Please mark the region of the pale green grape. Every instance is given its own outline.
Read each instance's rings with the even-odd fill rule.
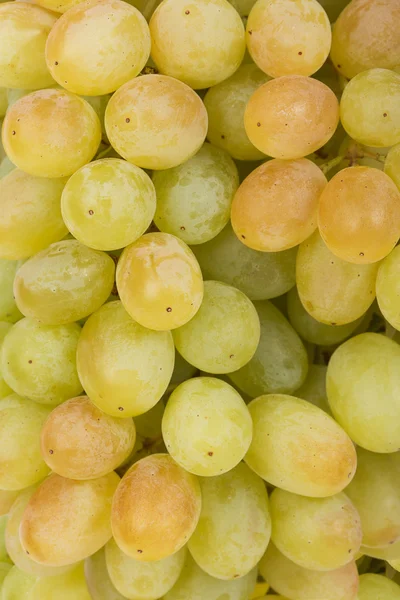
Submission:
[[[78,324],[74,323],[56,326],[42,324],[30,318],[24,318],[17,322],[6,336],[2,344],[0,365],[3,377],[12,390],[22,396],[43,404],[57,405],[78,394],[82,391],[82,386],[79,380],[76,365],[76,351],[81,330]]]
[[[358,596],[357,595],[358,600],[400,600],[400,586],[396,583],[385,576],[372,573],[367,573],[360,576]]]
[[[306,310],[301,302],[296,288],[292,288],[287,295],[288,314],[290,322],[298,334],[305,340],[318,345],[332,345],[337,344],[343,341],[351,335],[355,331],[362,321],[364,317],[361,317],[355,321],[344,325],[334,326],[322,323],[313,318]]]
[[[228,473],[215,477],[201,479],[202,507],[199,523],[188,543],[190,553],[201,568],[210,575],[217,578],[229,580],[244,576],[256,566],[266,549],[271,536],[271,521],[269,511],[267,491],[262,480],[242,462]]]
[[[34,318],[45,324],[59,325],[78,321],[95,311],[107,300],[113,286],[115,266],[111,257],[102,252],[93,250],[74,240],[65,240],[51,245],[34,256],[22,265],[16,275],[14,283],[14,292],[17,306],[25,316]]]
[[[326,378],[327,368],[325,365],[313,364],[310,363],[307,376],[302,386],[295,391],[297,397],[308,401],[329,414],[331,414],[330,408],[328,402],[326,390]]]
[[[162,433],[168,451],[177,463],[188,471],[201,476],[214,476],[229,471],[241,461],[249,448],[252,437],[252,421],[244,401],[236,390],[220,379],[209,377],[197,377],[180,384],[172,393],[167,403],[162,422]]]
[[[3,586],[1,588],[1,594],[2,592],[1,600],[28,600],[29,596],[28,595],[33,585],[36,581],[38,577],[27,574],[22,571],[15,566],[10,569],[3,582]]]
[[[277,548],[289,559],[304,568],[320,571],[329,571],[341,567],[354,560],[361,546],[362,534],[360,518],[356,508],[343,492],[328,498],[307,498],[277,488],[273,492],[270,499],[270,507],[272,523],[272,539]]]
[[[334,326],[344,325],[354,322],[366,312],[375,299],[375,284],[379,263],[367,264],[356,264],[345,261],[337,257],[327,248],[317,230],[312,236],[300,245],[297,256],[296,271],[296,282],[300,299],[304,307],[311,316],[319,322]]]
[[[103,548],[96,553],[86,559],[84,566],[86,582],[92,600],[126,600],[126,597],[122,596],[116,589],[113,584],[108,573],[105,555],[105,548]]]
[[[247,394],[252,397],[270,393],[291,393],[301,386],[306,377],[308,368],[308,359],[306,351],[298,335],[278,309],[269,300],[255,303],[261,326],[260,342],[254,355],[250,361],[240,369],[228,375],[236,385]]]
[[[245,365],[252,357],[256,351],[260,338],[260,324],[258,316],[253,304],[242,292],[235,288],[216,281],[206,281],[204,285],[204,296],[203,301],[196,315],[187,323],[173,332],[174,340],[177,349],[188,362],[198,368],[213,374],[232,372]]]
[[[400,346],[392,340],[382,335],[374,333],[364,333],[344,342],[333,354],[328,366],[327,379],[327,391],[330,407],[335,418],[347,432],[355,443],[373,452],[389,453],[397,451],[400,446],[400,372],[398,368],[400,357]]]
[[[204,279],[211,279],[223,282],[237,288],[247,295],[251,300],[263,300],[282,295],[292,288],[295,282],[295,267],[297,248],[293,248],[279,252],[262,252],[254,250],[241,243],[233,231],[229,223],[220,234],[205,244],[197,245],[192,248],[202,270]]]
[[[155,331],[144,328],[130,317],[118,300],[106,304],[88,319],[83,329],[77,351],[77,368],[83,387],[93,403],[106,413],[118,417],[129,417],[139,415],[151,409],[160,399],[168,387],[174,367],[174,347],[171,333],[167,331]]]
[[[14,566],[9,562],[0,562],[0,596],[4,580],[12,568]]]
[[[31,90],[27,89],[8,89],[7,93],[8,107],[9,108],[18,100],[23,97],[31,93]]]
[[[41,577],[33,584],[27,597],[27,600],[92,600],[85,580],[83,563],[74,569],[64,574],[59,575],[55,577]]]
[[[255,64],[242,64],[232,76],[209,89],[204,98],[204,102],[208,115],[208,129],[207,138],[213,144],[229,152],[232,157],[239,160],[251,161],[263,158],[265,155],[256,148],[250,141],[245,130],[243,119],[246,105],[255,90],[270,79],[267,75],[260,70]]]
[[[20,492],[19,490],[11,491],[13,490],[4,490],[0,489],[0,515],[3,516],[8,514],[12,506]]]
[[[101,141],[101,128],[99,119],[90,104],[83,99],[65,90],[59,89],[46,89],[35,92],[21,98],[8,109],[3,125],[2,132],[3,144],[9,158],[17,167],[30,174],[40,177],[58,178],[71,175],[79,168],[90,161],[94,156]]]
[[[7,88],[3,87],[0,87],[0,119],[2,119],[6,113],[8,106],[8,92]]]
[[[8,519],[8,515],[2,515],[0,518],[0,564],[14,562],[11,561],[7,551],[5,537],[5,533]],[[1,573],[0,578],[1,580]]]
[[[308,402],[295,397],[279,394],[272,394],[258,397],[248,405],[253,421],[253,439],[245,459],[248,465],[269,483],[296,494],[319,498],[331,496],[340,492],[348,485],[355,473],[357,461],[355,449],[349,437],[337,423],[322,410]]]
[[[344,8],[349,4],[350,0],[318,0],[325,10],[332,23],[334,23]]]
[[[49,470],[40,453],[40,431],[50,411],[47,407],[43,406],[24,398],[20,397],[15,393],[0,400],[0,488],[7,490],[20,490],[39,481],[48,474]]]
[[[178,385],[191,378],[195,376],[197,372],[197,369],[191,365],[181,356],[177,350],[175,350],[175,359],[174,368],[170,382],[169,389],[174,389]]]
[[[14,169],[16,168],[15,166],[6,155],[0,162],[0,179],[1,179],[7,175]]]
[[[36,89],[48,86],[54,83],[45,63],[45,46],[48,35],[58,17],[43,8],[30,3],[20,2],[6,2],[0,5],[0,86],[8,88],[17,88]]]
[[[63,218],[68,228],[75,238],[85,245],[98,250],[113,250],[125,247],[140,237],[150,225],[156,208],[156,197],[154,187],[148,175],[139,168],[123,160],[111,158],[95,161],[84,166],[70,177],[62,195],[61,205]]]
[[[186,551],[184,547],[176,553],[172,555],[157,561],[146,562],[137,560],[128,556],[121,551],[113,539],[106,545],[105,552],[107,569],[111,580],[118,591],[125,597],[131,600],[156,600],[165,594],[174,586],[180,575],[185,561]]]
[[[400,286],[399,282],[400,266],[400,247],[396,247],[382,262],[379,268],[376,283],[376,289],[378,305],[384,317],[395,329],[400,330],[400,311],[399,298]]]
[[[0,363],[0,399],[1,399],[13,393],[12,389],[8,385],[4,379],[1,366],[1,360]],[[1,356],[1,349],[3,344],[4,338],[11,328],[12,324],[4,321],[0,321],[0,358]]]
[[[400,190],[400,143],[391,148],[388,152],[385,160],[384,169],[385,173],[390,176]]]
[[[396,570],[399,570],[399,563],[395,566],[393,563],[397,563],[400,559],[400,537],[397,541],[390,545],[382,548],[372,547],[361,545],[360,552],[364,555],[370,557],[388,561]]]
[[[286,596],[292,600],[319,600],[323,598],[331,600],[358,600],[358,574],[355,562],[353,561],[344,566],[337,569],[324,572],[306,569],[291,561],[278,551],[278,550],[271,542],[266,553],[262,559],[259,566],[260,573],[270,584],[275,591]]]
[[[228,154],[206,142],[197,154],[186,162],[172,169],[155,172],[152,176],[157,195],[157,207],[154,219],[155,224],[160,230],[177,236],[188,244],[202,244],[215,237],[229,221],[231,205],[234,195],[239,185],[239,178],[235,164]]]

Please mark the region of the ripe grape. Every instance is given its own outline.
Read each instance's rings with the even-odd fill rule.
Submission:
[[[62,593],[62,600],[92,600],[86,585],[84,573],[83,564],[79,564],[72,570],[67,573],[53,577],[41,577],[33,584],[29,593],[29,600],[52,600],[59,595],[61,599],[60,592]]]
[[[376,283],[376,290],[379,307],[384,317],[395,329],[400,330],[400,317],[399,294],[400,289],[399,284],[400,262],[400,248],[396,247],[392,251],[381,263],[378,272]]]
[[[84,565],[86,583],[92,600],[126,600],[126,598],[119,593],[114,586],[110,578],[107,568],[105,554],[105,548],[103,548],[96,553],[86,559]]]
[[[29,575],[20,570],[17,566],[13,566],[9,571],[5,578],[1,588],[2,596],[2,600],[26,600],[27,596],[38,577],[31,575]]]
[[[384,576],[373,573],[365,573],[360,576],[359,585],[358,600],[376,600],[380,598],[387,600],[400,600],[400,586],[395,582]]]
[[[0,490],[0,515],[3,516],[3,515],[7,516],[9,513],[12,506],[20,492],[18,490],[12,491],[14,490]]]

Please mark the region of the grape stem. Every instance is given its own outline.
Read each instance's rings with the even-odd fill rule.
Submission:
[[[331,170],[340,164],[345,158],[345,156],[338,156],[320,165],[319,164],[320,168],[325,175]]]

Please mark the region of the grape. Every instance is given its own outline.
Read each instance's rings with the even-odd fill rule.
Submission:
[[[151,55],[160,72],[183,81],[195,89],[203,89],[216,85],[233,74],[241,64],[245,51],[245,40],[244,29],[240,16],[226,0],[197,0],[193,3],[186,0],[164,0],[153,14],[150,23],[152,46]]]
[[[0,400],[5,397],[13,393],[12,389],[9,387],[4,379],[1,366],[1,360],[0,363]],[[11,328],[13,326],[9,323],[0,321],[0,358],[1,356],[1,351],[4,339],[4,338]],[[0,504],[1,506],[1,499]]]
[[[3,582],[13,566],[10,562],[0,562],[0,593],[1,593]]]
[[[0,87],[0,119],[1,119],[5,116],[8,106],[8,92],[7,88],[3,87]],[[1,128],[1,123],[0,126]]]
[[[5,338],[1,350],[1,370],[5,380],[12,390],[22,396],[43,404],[57,405],[82,391],[82,386],[79,380],[76,365],[76,351],[81,329],[76,323],[56,326],[42,324],[30,318],[24,318],[14,325]]]
[[[400,190],[400,144],[397,144],[390,149],[386,157],[384,167],[384,171],[394,182]]]
[[[263,84],[271,79],[254,64],[250,64],[242,64],[236,72],[227,79],[209,89],[204,98],[204,102],[208,115],[208,130],[207,137],[211,143],[227,151],[235,159],[248,161],[264,158],[264,154],[257,149],[250,141],[245,130],[243,119],[246,105],[253,93]]]
[[[265,252],[276,252],[296,246],[310,236],[317,227],[318,200],[327,183],[326,177],[314,163],[306,159],[301,159],[294,161],[286,161],[274,159],[265,163],[252,172],[241,184],[233,199],[231,216],[232,226],[239,240],[252,249]]]
[[[185,547],[172,555],[157,561],[146,562],[137,560],[128,556],[121,551],[113,539],[108,542],[105,549],[106,563],[111,580],[117,589],[124,597],[134,600],[154,600],[161,597],[171,589],[178,579],[182,570],[184,564],[186,553]]]
[[[272,157],[284,159],[298,159],[310,154],[323,146],[333,135],[339,122],[339,105],[335,94],[324,84],[315,79],[295,75],[274,79],[264,84],[253,93],[246,107],[244,118],[245,129],[250,140],[259,150]]]
[[[351,323],[358,319],[368,310],[375,298],[375,286],[378,264],[354,264],[345,261],[333,254],[326,246],[317,231],[308,239],[301,244],[297,255],[296,274],[297,287],[300,299],[304,307],[311,316],[319,322],[334,326],[339,326]]]
[[[366,556],[388,561],[391,564],[398,561],[400,558],[400,537],[397,541],[390,545],[382,548],[373,547],[373,548],[367,546],[361,545],[360,551]],[[396,566],[392,565],[397,571]]]
[[[162,75],[144,75],[125,84],[113,96],[107,106],[105,117],[106,132],[113,147],[123,158],[140,167],[150,169],[168,169],[176,166],[187,160],[197,152],[203,143],[207,132],[207,112],[199,96],[181,81]]]
[[[48,179],[30,175],[18,169],[14,170],[0,180],[0,208],[1,212],[0,229],[0,257],[11,260],[27,258],[45,248],[51,243],[59,241],[66,235],[67,231],[61,215],[60,204],[61,195],[66,179]]]
[[[154,407],[142,414],[134,418],[137,435],[143,438],[153,440],[162,436],[162,419],[165,409],[165,405],[162,398]],[[176,351],[176,357],[178,354]]]
[[[246,405],[240,395],[228,384],[218,379],[210,377],[198,377],[186,381],[178,386],[170,396],[162,421],[162,430],[167,449],[176,462],[189,472],[202,476],[214,476],[228,471],[234,467],[242,460],[250,445],[252,436],[252,421]]]
[[[320,498],[331,496],[343,490],[351,480],[356,470],[356,452],[350,439],[340,426],[323,411],[305,400],[281,394],[272,394],[257,398],[248,405],[253,421],[253,439],[245,459],[248,465],[269,483],[290,492],[311,497]]]
[[[172,555],[182,548],[191,536],[198,522],[201,508],[201,493],[198,478],[182,469],[168,454],[154,454],[138,461],[127,471],[118,487],[113,500],[111,523],[114,538],[120,549],[131,557],[141,561],[157,561]]]
[[[379,267],[376,285],[376,290],[379,307],[385,318],[395,329],[400,330],[400,317],[399,294],[400,249],[400,247],[396,247],[384,260]]]
[[[174,340],[177,349],[188,362],[199,369],[212,374],[227,373],[234,371],[245,365],[252,357],[256,351],[260,337],[260,325],[258,316],[253,304],[244,294],[237,289],[217,281],[206,281],[204,285],[204,298],[200,308],[196,315],[187,323],[173,332]]]
[[[110,515],[112,499],[120,479],[116,473],[112,472],[105,476],[87,481],[78,481],[64,478],[56,474],[50,475],[35,491],[23,513],[19,531],[22,546],[34,561],[49,566],[63,566],[72,564],[85,558],[100,549],[111,537]]]
[[[105,414],[93,405],[87,397],[80,397],[71,399],[52,411],[43,427],[41,434],[41,449],[43,458],[53,472],[68,478],[82,480],[92,479],[108,474],[116,468],[130,455],[135,443],[136,436],[134,423],[131,418],[125,419],[118,419]]]
[[[200,267],[193,253],[183,241],[171,234],[157,232],[146,234],[125,249],[118,262],[116,277],[118,292],[125,309],[142,326],[159,331],[175,329],[187,323],[198,311],[203,298],[203,281]]]
[[[297,247],[278,252],[262,252],[256,251],[241,243],[233,231],[229,223],[220,234],[205,244],[197,245],[192,248],[201,268],[204,279],[216,280],[234,286],[244,293],[252,300],[262,300],[276,297],[287,292],[295,283],[295,266]]]
[[[272,539],[279,551],[296,564],[304,568],[319,571],[330,571],[341,567],[354,560],[361,546],[362,534],[360,516],[351,501],[342,492],[328,498],[307,498],[277,488],[272,492],[271,499]]]
[[[331,414],[330,408],[328,402],[326,390],[326,377],[327,369],[326,365],[312,364],[309,367],[307,376],[301,387],[296,390],[296,397],[306,400],[329,414]]]
[[[188,544],[191,554],[199,566],[210,575],[217,578],[229,580],[244,576],[256,566],[266,549],[271,536],[271,522],[268,503],[268,496],[263,482],[244,463],[240,463],[233,470],[217,477],[201,479],[202,507],[199,523]]]
[[[302,75],[307,76],[313,74],[323,65],[329,54],[331,43],[331,29],[328,17],[317,0],[258,0],[250,12],[246,29],[246,39],[249,52],[255,63],[266,73],[274,78],[289,75]]]
[[[384,576],[372,573],[367,573],[362,575],[361,576],[359,582],[358,600],[400,600],[400,587],[398,584]]]
[[[86,583],[92,600],[127,600],[115,588],[111,580],[107,570],[105,555],[105,548],[103,548],[96,553],[86,559],[84,564]]]
[[[399,69],[400,65],[400,41],[398,33],[400,25],[400,6],[397,0],[381,0],[372,2],[368,0],[352,0],[340,15],[333,28],[331,55],[331,60],[340,73],[349,79],[366,70],[373,68]],[[373,88],[368,90],[368,93],[373,93]]]
[[[28,595],[33,585],[37,579],[35,576],[26,574],[15,566],[13,566],[9,571],[5,578],[2,586],[0,589],[2,594],[1,599],[4,600],[29,600]]]
[[[148,175],[141,169],[123,160],[111,158],[90,162],[71,176],[62,194],[61,206],[63,218],[69,230],[81,243],[98,250],[113,250],[125,247],[143,235],[151,223],[156,209],[156,196],[154,187]]]
[[[400,347],[397,343],[382,335],[368,332],[357,336],[345,342],[335,351],[329,363],[327,375],[327,390],[330,407],[335,418],[347,432],[355,443],[373,452],[389,453],[397,451],[400,446],[400,402],[399,398],[400,386],[400,373],[398,367],[400,356]]]
[[[8,520],[8,515],[2,515],[0,518],[0,566],[4,563],[13,563],[9,556],[6,547],[5,536],[5,532]],[[2,584],[1,578],[2,572],[0,568],[0,590],[1,588],[1,582]]]
[[[343,9],[349,4],[350,0],[318,0],[325,10],[332,23],[334,23],[339,16]]]
[[[9,109],[4,120],[2,131],[3,144],[9,158],[17,167],[30,174],[39,177],[58,178],[71,175],[94,157],[101,140],[101,128],[99,119],[90,104],[83,99],[65,90],[57,89],[47,89],[35,92],[23,97],[13,104]]]
[[[65,15],[61,16],[51,31],[46,44],[46,60],[48,69],[55,80],[68,90],[77,94],[93,96],[106,94],[114,91],[122,85],[137,76],[145,65],[149,57],[151,44],[149,28],[143,15],[133,6],[120,0],[86,0],[69,9]]]
[[[8,514],[13,504],[20,492],[17,490],[14,491],[10,490],[4,490],[0,489],[0,515],[2,516]]]
[[[104,253],[86,247],[75,240],[65,240],[51,245],[44,250],[35,255],[21,266],[16,275],[14,283],[14,290],[17,306],[25,316],[34,318],[45,324],[60,325],[77,321],[87,316],[99,308],[107,299],[113,286],[115,268],[113,259]]]
[[[251,360],[239,370],[229,374],[230,379],[242,390],[252,398],[267,393],[292,393],[303,383],[306,377],[308,368],[308,360],[306,351],[299,337],[283,315],[271,302],[265,301],[255,303],[261,326],[261,334],[260,341],[255,354]]]
[[[268,581],[275,591],[283,594],[292,600],[319,600],[324,597],[330,600],[357,600],[358,584],[358,575],[356,565],[354,561],[340,568],[324,572],[306,569],[297,565],[281,554],[275,546],[271,543],[259,565],[259,569],[263,577]]]
[[[0,488],[6,490],[20,490],[39,481],[45,477],[49,471],[40,454],[39,438],[41,429],[50,411],[47,407],[42,406],[30,400],[20,397],[16,394],[12,394],[0,400]]]
[[[238,171],[232,159],[222,150],[209,144],[204,144],[197,154],[186,162],[172,169],[153,173],[153,181],[157,195],[157,207],[154,221],[159,230],[175,235],[188,244],[201,244],[215,237],[229,221],[232,199],[239,185]]]
[[[44,577],[40,578],[34,583],[28,596],[27,600],[54,600],[55,597],[58,600],[91,600],[91,596],[86,585],[84,574],[83,565],[79,564],[75,569],[56,577]]]
[[[380,147],[388,147],[400,142],[400,74],[384,69],[371,69],[355,76],[349,83],[344,90],[340,105],[340,118],[346,132],[356,141],[367,146]]]
[[[0,86],[7,88],[15,88],[36,89],[52,85],[54,82],[47,68],[45,60],[45,44],[50,31],[57,19],[56,15],[34,4],[22,2],[6,2],[0,5]]]

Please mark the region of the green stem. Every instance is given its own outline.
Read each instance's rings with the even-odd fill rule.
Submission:
[[[337,166],[343,161],[345,157],[343,156],[338,156],[320,165],[319,166],[322,171],[325,175],[331,170]]]

